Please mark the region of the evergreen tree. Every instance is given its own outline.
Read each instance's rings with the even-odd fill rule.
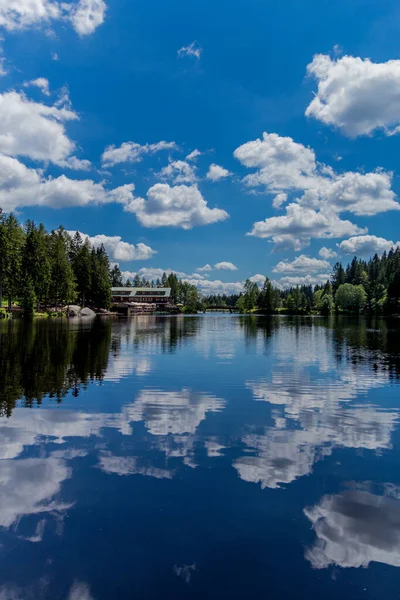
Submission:
[[[3,295],[8,299],[8,310],[11,310],[12,301],[19,295],[21,284],[22,258],[25,239],[25,235],[16,218],[12,214],[6,215],[0,214],[0,302],[2,302]]]
[[[125,284],[125,287],[132,287],[132,284],[129,278],[128,278]]]
[[[49,249],[50,253],[51,279],[50,284],[50,296],[56,307],[62,305],[71,304],[76,298],[76,283],[72,267],[69,260],[69,249],[70,243],[67,239],[65,230],[61,227],[56,231],[52,231],[50,237]]]
[[[34,315],[35,306],[37,302],[37,299],[35,291],[35,287],[33,282],[32,277],[29,276],[25,278],[22,295],[22,300],[21,304],[24,309],[24,316],[28,317]]]
[[[51,267],[49,255],[49,239],[43,224],[40,224],[37,229],[33,221],[28,221],[26,225],[26,239],[23,252],[22,265],[23,280],[30,278],[38,304],[41,302],[46,304],[50,285],[51,275]]]
[[[141,286],[141,279],[139,275],[137,274],[136,274],[133,281],[133,287],[138,288],[142,287]]]
[[[114,265],[114,266],[111,270],[110,276],[111,278],[111,283],[112,287],[123,287],[122,274],[118,265]]]
[[[103,308],[108,309],[111,303],[111,284],[109,264],[109,260],[103,244],[96,250],[92,248],[91,259],[92,268],[91,283],[91,300],[94,306],[99,309]]]

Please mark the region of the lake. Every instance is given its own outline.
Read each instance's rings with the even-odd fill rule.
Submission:
[[[137,317],[129,321],[100,320],[93,323],[38,321],[28,325],[21,321],[0,321],[0,600],[60,600],[251,599],[399,599],[400,557],[400,321],[335,318],[248,317],[212,314],[196,317]]]

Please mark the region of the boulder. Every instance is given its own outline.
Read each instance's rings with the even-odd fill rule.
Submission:
[[[96,315],[96,313],[94,311],[87,307],[84,307],[80,312],[80,316],[85,317],[95,317]]]
[[[77,305],[71,305],[67,308],[68,314],[68,316],[73,317],[77,317],[81,315],[81,307]]]

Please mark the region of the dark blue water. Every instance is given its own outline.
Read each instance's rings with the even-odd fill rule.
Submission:
[[[335,319],[266,318],[211,315],[185,318],[138,317],[129,322],[59,323],[48,321],[28,325],[21,322],[0,322],[0,600],[85,600],[222,599],[392,599],[400,597],[400,321]]]

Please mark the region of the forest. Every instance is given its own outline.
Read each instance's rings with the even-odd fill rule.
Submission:
[[[384,252],[380,257],[377,253],[368,262],[356,257],[345,268],[339,261],[334,266],[331,278],[323,285],[304,285],[282,290],[275,286],[267,277],[262,288],[248,278],[244,285],[244,292],[239,296],[212,296],[204,300],[214,306],[224,304],[235,307],[242,312],[250,312],[257,310],[270,314],[281,312],[289,314],[307,314],[316,313],[328,315],[334,312],[357,314],[363,313],[392,315],[400,313],[400,248],[393,248],[388,253]]]
[[[23,228],[13,214],[0,214],[0,311],[10,310],[15,303],[23,309],[26,315],[43,312],[59,311],[63,307],[75,303],[98,310],[109,308],[111,303],[111,288],[124,285],[122,275],[118,265],[111,265],[106,251],[103,245],[97,248],[92,247],[88,239],[83,239],[78,231],[72,238],[63,227],[47,232],[43,224],[37,225],[32,221],[28,221]],[[196,287],[187,282],[178,279],[176,275],[172,273],[153,283],[136,275],[133,284],[138,287],[164,286],[170,287],[173,301],[182,304],[184,312],[196,312],[202,306],[199,292]],[[132,283],[128,280],[125,284],[129,287]]]
[[[244,284],[243,294],[236,295],[216,295],[202,296],[197,287],[171,273],[153,282],[136,275],[133,280],[124,282],[119,266],[111,264],[104,246],[93,248],[87,238],[83,239],[78,231],[72,238],[63,227],[47,232],[43,224],[37,226],[32,220],[21,226],[13,214],[0,214],[0,312],[4,305],[9,311],[14,303],[19,305],[27,315],[42,311],[57,310],[74,302],[99,310],[109,308],[111,303],[111,288],[124,285],[138,287],[170,287],[173,303],[183,305],[183,312],[194,313],[214,306],[232,308],[244,313],[258,310],[267,314],[282,312],[289,314],[329,314],[333,312],[381,314],[391,315],[400,313],[400,248],[393,249],[366,261],[356,257],[345,267],[339,262],[334,266],[331,278],[323,285],[305,285],[283,290],[278,287],[267,277],[262,287],[249,279]]]

